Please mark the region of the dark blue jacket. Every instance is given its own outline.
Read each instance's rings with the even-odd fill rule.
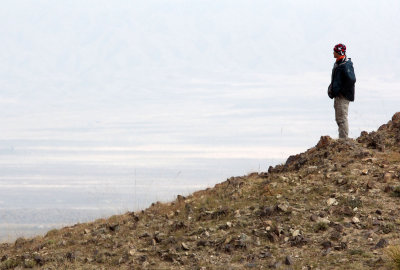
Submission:
[[[355,85],[356,79],[354,71],[353,64],[350,58],[345,58],[340,61],[335,63],[332,72],[331,83],[328,89],[328,94],[331,99],[340,95],[341,95],[350,101],[354,101],[355,91]]]

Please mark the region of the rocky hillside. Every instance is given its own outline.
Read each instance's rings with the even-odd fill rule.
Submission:
[[[168,203],[155,203],[149,208],[140,212],[134,212],[51,231],[45,235],[30,239],[18,239],[13,243],[0,244],[0,269],[20,269],[27,268],[50,269],[318,269],[396,269],[390,254],[396,256],[395,248],[400,242],[400,113],[396,113],[390,121],[375,132],[363,132],[357,140],[334,140],[327,136],[322,137],[316,146],[303,153],[289,157],[285,164],[269,168],[268,172],[256,173],[241,177],[233,177],[209,189],[197,192],[187,197],[179,196],[175,201]]]

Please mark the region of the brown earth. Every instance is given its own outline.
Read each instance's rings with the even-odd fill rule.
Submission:
[[[334,140],[327,136],[322,137],[316,146],[303,153],[289,157],[285,164],[269,168],[268,172],[251,174],[241,177],[233,177],[211,188],[197,192],[187,197],[179,196],[175,201],[168,203],[155,203],[144,211],[120,215],[50,231],[46,235],[28,239],[19,238],[13,243],[0,243],[0,269],[22,269],[26,268],[47,269],[321,269],[394,269],[386,252],[388,247],[400,245],[400,113],[396,113],[390,121],[375,132],[363,132],[357,140]]]

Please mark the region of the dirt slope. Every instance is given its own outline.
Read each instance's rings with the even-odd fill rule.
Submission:
[[[269,168],[268,172],[232,178],[209,189],[197,192],[187,197],[179,196],[173,203],[156,203],[144,211],[121,215],[51,231],[45,235],[31,239],[19,239],[12,243],[0,245],[0,269],[22,269],[26,268],[49,269],[322,269],[392,269],[386,251],[388,246],[400,244],[400,113],[396,113],[390,121],[375,132],[363,132],[357,140],[334,140],[327,136],[322,137],[316,146],[303,153],[289,157],[285,164]]]

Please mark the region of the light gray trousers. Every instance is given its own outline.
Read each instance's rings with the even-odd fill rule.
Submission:
[[[347,138],[348,136],[349,129],[348,124],[348,114],[349,100],[341,96],[334,98],[335,119],[338,126],[339,136],[339,138]]]

